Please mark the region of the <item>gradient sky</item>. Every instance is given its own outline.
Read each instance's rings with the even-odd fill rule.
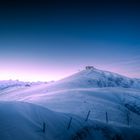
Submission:
[[[140,2],[133,0],[115,0],[111,1],[107,0],[67,0],[63,1],[57,0],[28,0],[10,1],[0,2],[0,80],[13,79],[17,79],[27,81],[40,81],[57,80],[83,69],[87,65],[92,65],[100,69],[111,71],[126,75],[126,76],[140,78],[140,6]]]

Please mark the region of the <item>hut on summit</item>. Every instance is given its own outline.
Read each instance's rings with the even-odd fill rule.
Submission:
[[[88,70],[94,69],[94,67],[92,66],[86,66],[85,69]]]

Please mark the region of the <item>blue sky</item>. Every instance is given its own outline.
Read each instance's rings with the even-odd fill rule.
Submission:
[[[0,15],[0,71],[1,74],[0,79],[15,79],[35,81],[40,80],[56,80],[76,72],[80,69],[87,65],[93,65],[98,68],[115,72],[126,75],[130,77],[140,77],[140,10],[139,8],[140,4],[138,1],[101,1],[103,0],[95,1],[86,0],[78,1],[80,0],[56,1],[33,0],[25,1],[21,1],[19,2],[14,2],[10,4],[4,3],[1,4]]]

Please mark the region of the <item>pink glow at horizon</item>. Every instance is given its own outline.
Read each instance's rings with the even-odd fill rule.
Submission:
[[[7,63],[10,65],[7,65],[3,64],[0,69],[0,80],[13,80],[28,81],[32,81],[30,82],[37,81],[44,81],[59,80],[66,77],[71,75],[79,71],[78,70],[78,69],[83,70],[84,68],[84,66],[76,66],[70,69],[71,68],[65,68],[65,69],[61,67],[56,66],[52,67],[46,67],[42,64],[35,64],[15,63]],[[130,71],[127,72],[127,71],[119,67],[113,67],[102,65],[95,65],[96,68],[99,69],[113,72],[124,75],[130,77],[136,77],[135,73],[134,73]]]
[[[43,71],[39,69],[35,71],[33,69],[27,70],[18,70],[10,69],[8,70],[0,70],[1,75],[0,76],[0,80],[11,80],[9,79],[13,80],[28,81],[32,81],[30,82],[37,81],[45,81],[58,80],[64,77],[62,76],[64,75],[59,75],[59,73],[55,73],[48,71],[44,72],[46,71],[42,72]]]
[[[25,63],[24,61],[18,62],[12,62],[14,61],[6,62],[6,60],[3,64],[1,61],[0,72],[0,80],[13,80],[30,81],[45,81],[58,80],[66,76],[67,74],[61,71],[54,70],[56,69],[52,67],[46,67],[42,64],[37,64]]]

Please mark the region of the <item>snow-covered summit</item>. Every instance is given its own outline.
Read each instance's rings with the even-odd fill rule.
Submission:
[[[67,87],[74,88],[85,88],[96,87],[100,88],[105,87],[115,87],[132,88],[140,88],[140,80],[132,78],[128,78],[128,77],[117,74],[112,72],[100,70],[95,68],[96,67],[87,66],[85,69],[68,77],[63,79],[59,81],[54,83],[55,85],[59,85],[59,84]]]

